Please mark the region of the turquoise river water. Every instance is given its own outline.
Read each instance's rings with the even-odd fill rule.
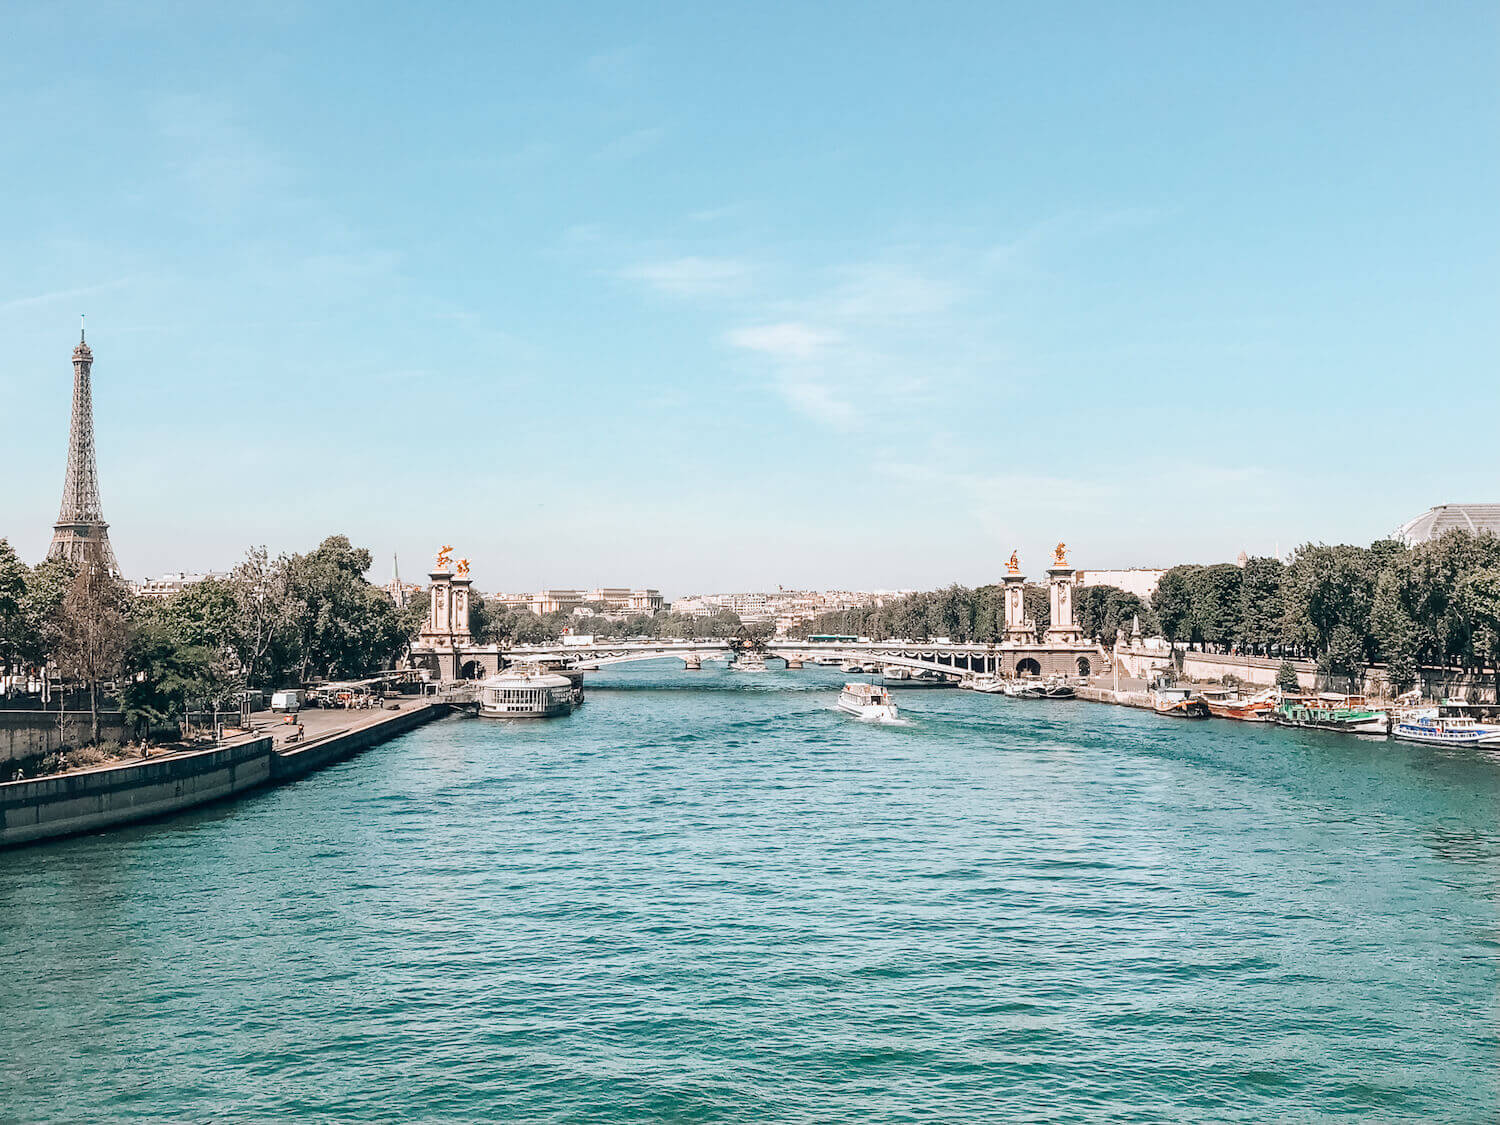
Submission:
[[[1462,752],[1216,721],[1196,724],[1091,703],[1029,703],[954,691],[898,692],[906,724],[866,726],[833,710],[839,672],[741,674],[647,665],[590,676],[588,704],[567,719],[530,724],[447,718],[293,785],[165,821],[0,855],[0,1121],[526,1121],[549,1122],[1393,1121],[1492,1122],[1500,1118],[1500,761]]]

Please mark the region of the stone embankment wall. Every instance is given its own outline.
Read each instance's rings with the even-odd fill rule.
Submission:
[[[1246,684],[1269,687],[1275,684],[1276,674],[1282,663],[1281,659],[1196,652],[1179,649],[1177,653],[1182,675],[1189,680],[1215,682],[1230,674]],[[1494,674],[1472,675],[1450,669],[1426,668],[1421,673],[1422,696],[1429,699],[1461,698],[1476,702],[1496,702],[1496,687]],[[1384,665],[1374,665],[1367,670],[1361,684],[1355,684],[1350,676],[1321,674],[1312,661],[1290,661],[1297,671],[1299,688],[1306,691],[1332,691],[1361,694],[1374,698],[1390,697],[1395,694],[1388,684]],[[1134,677],[1149,678],[1153,671],[1171,664],[1172,654],[1162,651],[1124,647],[1115,651],[1121,670]]]
[[[292,745],[274,752],[272,764],[272,778],[279,781],[295,779],[412,729],[447,711],[445,706],[437,704],[421,704],[388,715],[375,723],[357,728],[334,731],[304,743]]]
[[[1153,705],[1148,693],[1144,691],[1115,691],[1108,688],[1083,686],[1076,689],[1077,697],[1088,701],[1109,703],[1151,709]]]
[[[14,844],[96,830],[186,809],[262,786],[271,780],[272,739],[265,736],[230,746],[175,755],[164,758],[30,780],[0,784],[0,845]]]
[[[90,715],[87,711],[68,711],[64,712],[36,710],[0,710],[0,767],[9,762],[22,761],[67,748],[75,748],[89,742],[91,734]],[[123,742],[128,739],[125,720],[119,711],[101,712],[101,737],[106,741]],[[10,776],[13,772],[0,768],[0,776]]]
[[[29,780],[0,783],[0,847],[89,832],[177,812],[275,783],[292,780],[405,732],[437,716],[451,713],[447,704],[425,703],[398,711],[352,719],[350,724],[303,743],[276,749],[271,735],[254,737],[223,747]]]

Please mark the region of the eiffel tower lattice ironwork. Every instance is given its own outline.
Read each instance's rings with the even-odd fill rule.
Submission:
[[[68,460],[60,513],[47,557],[67,560],[77,564],[102,565],[115,574],[119,569],[108,536],[108,525],[103,518],[95,453],[91,384],[92,352],[81,329],[79,343],[72,352],[74,373],[72,411]]]

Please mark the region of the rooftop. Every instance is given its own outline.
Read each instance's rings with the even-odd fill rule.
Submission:
[[[1474,504],[1447,504],[1435,506],[1399,527],[1391,536],[1409,546],[1434,540],[1451,530],[1461,530],[1476,534],[1483,532],[1500,535],[1500,503],[1478,503]]]

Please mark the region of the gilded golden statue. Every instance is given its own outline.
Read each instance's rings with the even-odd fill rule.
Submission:
[[[447,545],[440,548],[436,558],[435,570],[447,570],[450,564],[450,560],[453,549],[452,545]]]
[[[1007,573],[1012,575],[1021,574],[1019,559],[1017,551],[1013,551],[1007,563]]]
[[[470,567],[469,562],[466,558],[460,558],[457,564],[457,576],[468,576]]]
[[[1054,556],[1055,566],[1064,568],[1067,564],[1066,543],[1059,542],[1054,550]]]

